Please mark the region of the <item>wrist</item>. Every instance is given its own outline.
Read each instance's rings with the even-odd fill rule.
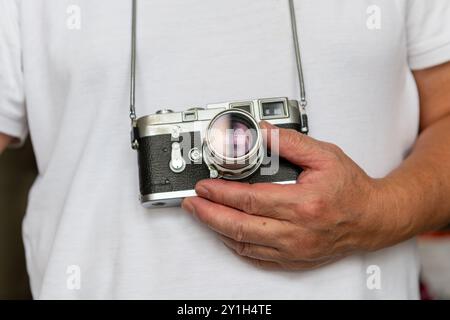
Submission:
[[[369,245],[369,251],[374,251],[397,244],[410,238],[416,235],[414,218],[415,216],[414,205],[408,195],[408,191],[403,187],[394,179],[387,177],[380,179],[372,179],[372,190],[370,196],[368,209],[372,222],[374,235],[373,240]]]

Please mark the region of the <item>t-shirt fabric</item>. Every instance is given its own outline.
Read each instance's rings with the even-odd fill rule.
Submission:
[[[34,147],[39,173],[30,193],[27,213],[23,225],[23,236],[33,297],[37,299],[61,298],[66,299],[132,298],[143,299],[414,299],[418,298],[418,263],[414,239],[373,253],[357,254],[316,270],[295,272],[261,270],[231,254],[212,231],[178,208],[145,209],[140,205],[136,153],[130,149],[128,108],[131,13],[131,0],[0,0],[0,131],[23,140],[29,132]],[[310,1],[296,0],[295,4],[309,105],[311,137],[337,144],[372,177],[383,177],[400,164],[416,141],[419,121],[419,102],[417,89],[411,70],[427,68],[450,60],[450,0],[374,0]],[[298,99],[299,93],[287,0],[212,0],[140,0],[138,4],[137,111],[141,117],[164,107],[180,110],[209,103],[283,96]]]

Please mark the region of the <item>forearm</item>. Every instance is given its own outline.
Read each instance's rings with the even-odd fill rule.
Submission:
[[[389,199],[392,212],[396,217],[396,233],[397,241],[407,239],[424,232],[439,229],[450,222],[450,115],[437,121],[424,130],[420,135],[411,153],[398,169],[392,172],[389,176],[382,180],[382,184]]]
[[[7,146],[8,146],[12,139],[11,137],[4,134],[0,133],[0,155],[4,150]]]

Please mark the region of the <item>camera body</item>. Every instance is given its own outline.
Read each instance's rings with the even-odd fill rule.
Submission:
[[[194,188],[198,181],[210,178],[220,178],[250,183],[280,183],[284,184],[295,183],[302,169],[276,156],[277,165],[275,167],[271,152],[264,146],[263,133],[259,126],[259,121],[264,120],[280,128],[292,129],[307,134],[307,118],[298,101],[285,98],[267,98],[254,100],[211,104],[204,108],[194,107],[182,112],[174,112],[167,109],[161,110],[154,114],[137,119],[132,134],[132,140],[138,153],[140,194],[141,203],[147,208],[179,206],[183,198],[196,195]],[[231,132],[230,136],[225,132]]]

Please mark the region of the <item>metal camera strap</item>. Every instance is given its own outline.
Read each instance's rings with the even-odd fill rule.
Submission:
[[[132,21],[131,44],[131,51],[130,96],[130,111],[129,115],[132,127],[131,139],[132,149],[138,149],[138,140],[137,142],[138,132],[136,119],[135,100],[136,65],[136,33],[137,11],[137,0],[132,0]],[[305,109],[307,105],[306,94],[303,72],[301,56],[295,11],[294,0],[289,0],[290,18],[293,39],[295,51],[300,93],[300,106],[302,113],[302,133],[307,134],[308,132],[308,121]]]

